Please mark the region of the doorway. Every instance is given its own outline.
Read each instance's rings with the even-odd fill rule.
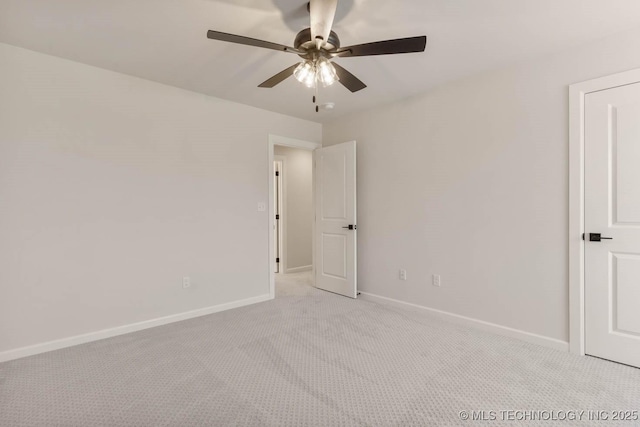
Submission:
[[[276,274],[289,274],[308,271],[312,270],[313,261],[312,257],[313,211],[313,152],[299,148],[276,145],[274,149],[274,167],[275,171],[274,182],[274,199],[275,214],[274,237],[276,253]]]
[[[276,277],[290,285],[296,281],[302,282],[307,286],[313,283],[314,235],[315,228],[314,219],[314,150],[321,147],[320,144],[271,135],[269,139],[269,205],[269,236],[270,294],[272,298],[276,296]]]

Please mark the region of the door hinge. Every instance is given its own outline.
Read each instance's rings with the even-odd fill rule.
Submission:
[[[276,263],[279,263],[279,258],[276,258]]]
[[[279,171],[276,171],[275,174],[275,176],[279,176]]]
[[[276,214],[276,218],[274,219],[279,220],[280,219],[280,215],[278,214]]]

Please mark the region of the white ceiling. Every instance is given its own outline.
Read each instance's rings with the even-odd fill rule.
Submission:
[[[339,0],[339,8],[334,26],[343,46],[387,39],[421,35],[428,35],[426,53],[337,59],[339,63],[359,77],[369,87],[353,95],[339,84],[321,91],[320,102],[336,102],[335,111],[315,114],[311,100],[312,92],[291,78],[272,89],[257,88],[258,83],[298,61],[297,55],[215,41],[206,38],[206,30],[211,29],[292,45],[295,34],[309,25],[305,0],[0,0],[0,41],[10,44],[246,104],[320,122],[329,121],[338,115],[362,110],[423,92],[445,82],[533,57],[562,50],[640,25],[640,0]]]

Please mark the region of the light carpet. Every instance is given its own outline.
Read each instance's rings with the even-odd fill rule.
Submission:
[[[433,426],[640,425],[640,422],[552,421],[503,421],[500,411],[589,411],[640,410],[640,370],[590,357],[579,357],[509,338],[454,324],[431,314],[342,297],[312,288],[309,273],[279,276],[276,300],[0,364],[0,426]],[[487,421],[462,421],[460,411],[484,410]]]

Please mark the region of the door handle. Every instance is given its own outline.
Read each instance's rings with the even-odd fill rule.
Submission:
[[[611,240],[614,238],[608,237],[602,237],[600,233],[589,233],[589,241],[595,242],[599,242],[602,240]]]
[[[357,226],[355,225],[350,224],[350,225],[342,227],[343,229],[356,230],[357,228]]]

